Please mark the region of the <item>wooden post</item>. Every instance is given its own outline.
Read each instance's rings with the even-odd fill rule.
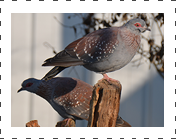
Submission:
[[[96,85],[95,83],[93,90],[92,98],[90,102],[90,111],[89,116],[88,127],[115,127],[116,125],[116,121],[118,116],[120,103],[121,88],[122,88],[120,83],[119,82],[111,81],[109,82],[105,80],[101,80],[103,81],[99,81]]]

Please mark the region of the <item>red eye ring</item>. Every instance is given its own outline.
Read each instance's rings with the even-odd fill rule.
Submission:
[[[26,87],[28,87],[32,86],[33,83],[28,83],[27,82]]]
[[[133,24],[137,27],[141,27],[141,25],[142,24],[138,23]]]

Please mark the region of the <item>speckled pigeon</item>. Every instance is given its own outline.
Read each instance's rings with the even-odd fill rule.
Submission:
[[[26,90],[37,95],[38,95],[48,101],[51,105],[63,118],[68,119],[66,118],[71,118],[75,120],[81,120],[83,119],[88,120],[89,114],[89,106],[92,95],[93,87],[90,85],[78,79],[72,78],[61,77],[57,77],[55,78],[51,78],[53,79],[47,81],[43,80],[39,80],[34,78],[30,78],[22,82],[22,88],[17,91],[19,92],[23,90]]]
[[[36,78],[30,78],[23,81],[22,86],[18,91],[19,92],[25,90],[35,94],[43,98],[51,104],[51,105],[65,120],[71,118],[74,120],[84,120],[82,119],[88,120],[89,116],[89,107],[92,96],[93,87],[90,85],[78,79],[73,78],[59,77],[55,77],[48,81],[35,79]],[[127,127],[131,126],[130,124],[125,121],[119,116],[118,115],[116,123],[116,127]]]
[[[99,73],[103,74],[104,78],[108,80],[112,79],[110,78],[105,74],[119,69],[123,67],[131,61],[131,60],[134,56],[140,45],[141,40],[140,33],[142,33],[147,30],[150,31],[150,29],[148,29],[144,20],[137,18],[134,19],[130,20],[125,24],[123,26],[106,28],[95,31],[71,43],[62,51],[57,54],[52,58],[45,60],[43,65],[41,66],[56,66],[48,72],[48,73],[42,78],[46,80],[50,79],[66,68],[73,66],[81,65],[88,69],[89,70]]]

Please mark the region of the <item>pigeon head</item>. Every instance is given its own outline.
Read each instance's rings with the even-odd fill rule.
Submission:
[[[145,22],[145,21],[139,18],[134,18],[136,19],[129,20],[125,25],[126,27],[137,33],[142,33],[146,31],[146,30],[150,31],[149,27],[148,29]]]
[[[17,91],[18,93],[24,90],[28,91],[32,93],[36,93],[36,92],[38,88],[38,86],[40,82],[41,81],[34,78],[30,78],[25,80],[24,80],[21,85],[22,87]]]

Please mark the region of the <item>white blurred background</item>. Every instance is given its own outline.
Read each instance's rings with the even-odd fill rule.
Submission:
[[[11,38],[12,42],[11,55],[12,66],[11,99],[11,127],[24,127],[26,123],[32,120],[38,120],[40,126],[45,127],[54,127],[58,121],[63,120],[53,108],[52,108],[48,102],[38,96],[25,91],[18,93],[16,92],[21,86],[22,81],[28,78],[33,77],[40,79],[53,67],[43,67],[41,66],[44,60],[55,55],[54,54],[51,48],[45,46],[46,42],[53,46],[57,52],[58,52],[65,48],[68,44],[83,36],[81,35],[75,36],[74,32],[72,29],[65,27],[57,22],[54,18],[54,16],[61,22],[66,25],[73,25],[80,22],[80,18],[67,19],[69,13],[65,14],[52,13],[46,14],[32,14],[26,13],[22,14],[15,13],[11,15],[12,30]],[[119,115],[134,127],[164,127],[164,80],[157,72],[153,65],[149,68],[149,63],[145,63],[136,68],[133,63],[129,63],[127,66],[117,71],[107,74],[111,77],[120,81],[122,85],[120,111]],[[74,68],[69,68],[60,73],[58,76],[71,77],[78,78],[92,85],[94,85],[98,80],[102,78],[102,75],[89,71],[83,67],[78,66]],[[154,24],[151,32],[147,32],[143,34],[152,37],[157,37],[157,31]],[[87,122],[85,120],[76,122],[77,126],[87,126]],[[132,61],[138,57],[137,54]],[[158,36],[158,43],[160,39]]]

